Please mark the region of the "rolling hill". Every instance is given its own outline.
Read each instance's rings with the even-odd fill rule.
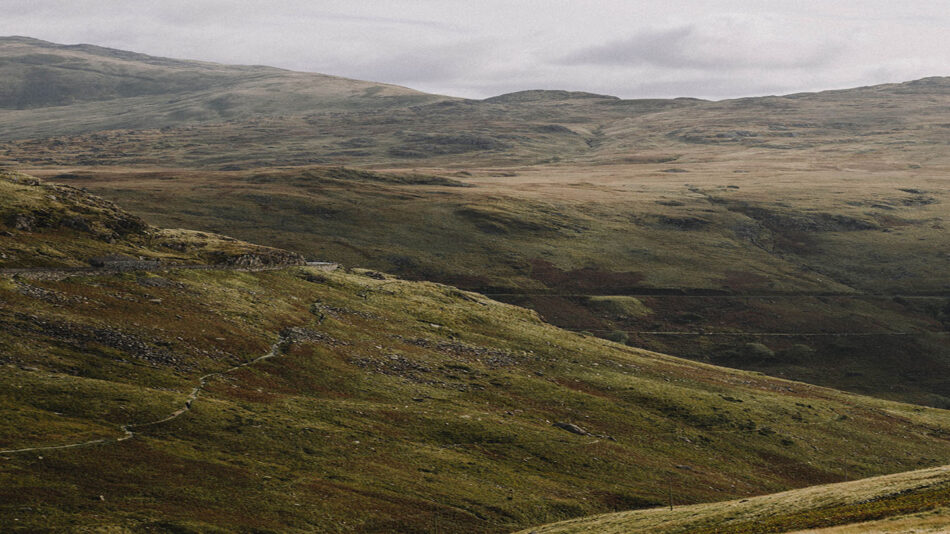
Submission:
[[[60,531],[67,528],[141,532],[351,532],[506,531],[585,515],[662,505],[671,476],[681,504],[721,500],[942,464],[950,451],[950,420],[944,410],[902,404],[680,359],[558,329],[541,321],[536,313],[443,285],[402,280],[366,269],[326,272],[292,263],[272,270],[220,263],[209,269],[184,269],[168,263],[144,269],[66,273],[20,251],[19,264],[37,266],[27,271],[0,274],[0,381],[0,517],[11,532]],[[67,190],[17,175],[6,175],[0,217],[4,236],[52,244],[71,238],[90,243],[87,230],[67,225],[16,225],[27,204],[62,222],[88,206],[90,227],[135,217],[72,188],[70,202],[51,199]],[[95,244],[95,254],[148,250],[132,232]],[[87,257],[80,245],[61,252]]]
[[[0,48],[8,86],[25,87],[36,72],[62,81],[63,98],[0,114],[0,164],[114,199],[151,224],[209,231],[293,250],[305,255],[458,286],[532,308],[552,324],[667,353],[929,406],[949,406],[950,242],[946,236],[950,87],[946,77],[836,91],[709,102],[694,99],[636,100],[562,91],[525,91],[479,101],[423,95],[399,88],[260,67],[235,67],[164,59],[87,46],[65,46],[9,37]],[[238,91],[237,106],[214,109],[207,103]]]
[[[263,66],[230,66],[211,63],[162,58],[90,45],[61,45],[24,37],[3,37],[0,43],[0,139],[22,138],[119,129],[151,129],[195,123],[220,122],[307,112],[397,108],[452,99],[422,93],[401,87],[318,74],[301,73]]]

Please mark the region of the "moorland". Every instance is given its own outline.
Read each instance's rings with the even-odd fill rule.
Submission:
[[[711,102],[693,99],[635,100],[560,91],[528,91],[477,101],[417,94],[407,89],[258,67],[230,67],[157,58],[86,46],[64,46],[13,37],[0,46],[8,79],[0,125],[0,162],[47,179],[82,187],[113,200],[154,224],[213,231],[323,259],[390,272],[409,279],[440,281],[534,309],[552,324],[682,356],[935,407],[948,405],[950,360],[950,242],[945,228],[950,114],[949,81],[943,78],[839,91]],[[36,75],[64,90],[57,100],[26,99]],[[225,108],[208,103],[215,98],[241,98],[241,105]],[[171,83],[134,85],[129,81],[155,78]]]
[[[2,38],[0,47],[0,226],[0,304],[4,373],[3,515],[30,531],[73,525],[145,531],[507,531],[593,514],[664,505],[671,485],[682,506],[945,465],[950,397],[950,242],[946,230],[950,161],[950,79],[937,78],[854,89],[711,102],[696,99],[634,100],[566,91],[526,91],[478,101],[428,94],[393,86],[256,66],[237,67],[154,57],[85,45],[64,46],[26,38]],[[776,501],[789,519],[775,528],[841,525],[875,518],[807,496]],[[882,507],[879,518],[939,509],[938,490]],[[105,257],[134,266],[87,271]],[[304,259],[339,263],[332,273],[304,265]],[[855,491],[852,486],[829,486],[821,495]]]

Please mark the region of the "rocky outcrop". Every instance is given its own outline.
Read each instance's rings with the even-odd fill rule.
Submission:
[[[207,255],[213,264],[231,267],[252,269],[269,267],[306,265],[306,259],[298,253],[276,249],[261,247],[261,251],[232,255],[222,252],[215,252]]]

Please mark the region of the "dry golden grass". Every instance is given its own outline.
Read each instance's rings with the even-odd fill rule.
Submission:
[[[830,533],[909,532],[945,532],[950,526],[950,516],[946,507],[950,489],[950,466],[934,468],[848,482],[813,487],[733,501],[666,508],[609,514],[527,529],[522,533],[551,534],[570,534],[584,532],[596,532],[602,534],[650,533],[655,534],[690,533],[709,533],[826,532]],[[815,530],[799,530],[808,525],[844,525]],[[874,519],[871,523],[863,520],[869,516]]]

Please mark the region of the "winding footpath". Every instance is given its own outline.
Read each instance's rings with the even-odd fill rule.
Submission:
[[[0,275],[19,276],[30,278],[60,279],[78,275],[113,274],[132,271],[143,271],[156,272],[176,270],[225,270],[251,272],[278,270],[296,266],[304,266],[326,271],[332,271],[338,269],[338,264],[331,262],[306,262],[299,265],[294,264],[251,266],[183,264],[167,264],[143,265],[139,261],[133,266],[116,265],[105,267],[17,268],[0,268]],[[54,446],[48,446],[0,450],[0,454],[9,454],[77,448],[125,441],[134,437],[133,429],[156,425],[176,419],[190,410],[192,405],[209,380],[276,356],[290,340],[280,336],[269,352],[255,359],[220,372],[212,373],[200,377],[198,385],[189,394],[183,407],[164,418],[146,423],[130,424],[119,426],[123,436],[116,438],[103,438]]]
[[[94,440],[51,446],[32,447],[16,449],[0,450],[0,454],[10,454],[48,451],[77,448],[113,443],[119,443],[133,438],[135,434],[133,430],[165,423],[173,420],[190,411],[194,402],[210,380],[280,355],[287,347],[291,341],[288,337],[280,336],[267,353],[249,361],[240,364],[223,371],[210,373],[200,377],[197,386],[193,388],[187,397],[183,406],[162,419],[143,423],[128,424],[119,426],[122,435],[116,438],[102,438]]]

